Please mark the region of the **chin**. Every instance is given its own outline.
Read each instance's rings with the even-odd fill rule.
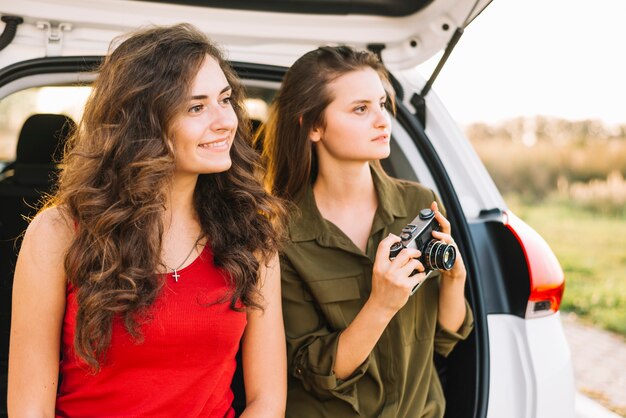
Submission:
[[[214,164],[207,172],[207,174],[212,173],[217,173],[224,172],[230,169],[232,165],[232,161],[229,159],[230,160]]]
[[[370,159],[373,160],[379,160],[387,158],[390,156],[390,149],[388,149],[375,154],[377,155]]]

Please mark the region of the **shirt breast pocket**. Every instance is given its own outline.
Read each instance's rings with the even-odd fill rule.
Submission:
[[[328,325],[332,331],[343,330],[349,325],[361,309],[362,305],[361,294],[357,277],[345,277],[308,282],[310,293],[310,299],[315,302],[323,314]]]

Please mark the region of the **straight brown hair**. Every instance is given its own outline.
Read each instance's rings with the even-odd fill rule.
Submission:
[[[377,72],[386,88],[389,99],[388,106],[394,110],[394,98],[386,69],[376,55],[368,51],[356,50],[348,46],[325,46],[306,53],[293,64],[286,73],[281,86],[270,108],[268,120],[255,140],[261,144],[263,160],[267,171],[265,179],[266,188],[275,195],[290,201],[295,200],[308,183],[313,182],[317,175],[317,159],[313,145],[308,136],[313,127],[324,126],[324,111],[334,98],[327,85],[344,74],[370,67]]]

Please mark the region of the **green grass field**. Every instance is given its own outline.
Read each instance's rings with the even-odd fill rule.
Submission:
[[[610,217],[596,214],[562,203],[548,202],[532,206],[526,205],[513,197],[508,197],[507,202],[513,211],[542,235],[550,245],[560,261],[564,271],[566,280],[565,291],[561,307],[563,311],[574,312],[583,320],[619,334],[626,336],[626,219],[622,217]]]

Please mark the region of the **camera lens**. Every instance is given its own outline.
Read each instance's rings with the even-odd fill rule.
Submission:
[[[442,241],[431,240],[428,244],[424,253],[423,259],[425,268],[429,269],[450,270],[454,265],[456,258],[456,251],[455,247]]]

